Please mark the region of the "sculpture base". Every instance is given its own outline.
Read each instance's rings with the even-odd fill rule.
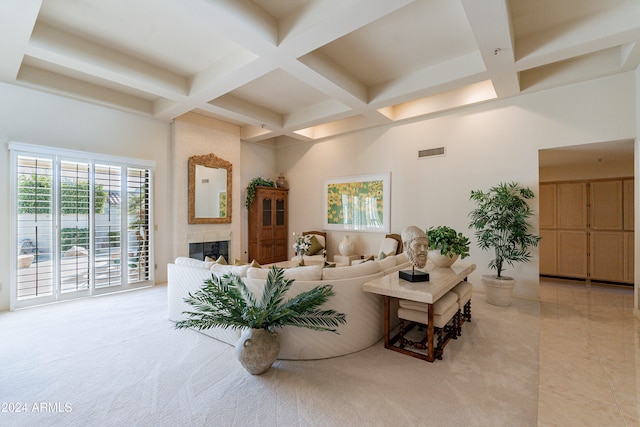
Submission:
[[[421,271],[407,270],[400,270],[399,273],[399,278],[411,282],[422,282],[429,281],[429,274],[425,272]]]

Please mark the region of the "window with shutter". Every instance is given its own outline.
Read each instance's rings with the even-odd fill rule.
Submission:
[[[143,161],[16,143],[11,143],[12,181],[12,237],[15,263],[12,263],[12,308],[16,308],[84,296],[88,296],[151,285],[153,281],[152,218],[151,188],[153,163]]]

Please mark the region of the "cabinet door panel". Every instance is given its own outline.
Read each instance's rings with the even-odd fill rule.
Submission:
[[[557,233],[557,251],[558,255],[557,266],[558,275],[561,276],[579,278],[587,278],[587,233],[579,231],[559,231]]]
[[[623,225],[625,231],[630,231],[634,230],[634,179],[628,179],[623,181]]]
[[[539,245],[540,269],[540,274],[547,275],[557,275],[557,249],[556,230],[540,230],[541,241]]]
[[[624,279],[624,237],[623,233],[613,232],[592,232],[590,236],[590,250],[590,276],[592,280],[603,280],[617,282],[622,282]]]
[[[593,230],[622,230],[623,213],[622,190],[622,180],[612,180],[610,181],[598,181],[590,183],[590,225]]]
[[[583,229],[587,227],[587,185],[583,182],[578,183],[563,183],[557,184],[557,227],[564,229]]]
[[[539,210],[540,214],[539,225],[542,228],[556,228],[556,184],[541,184],[539,190]]]
[[[634,232],[624,232],[624,244],[625,248],[624,259],[625,260],[624,267],[624,283],[634,283],[634,265],[635,261],[634,256]]]

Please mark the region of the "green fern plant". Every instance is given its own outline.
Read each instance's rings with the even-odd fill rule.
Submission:
[[[201,330],[215,327],[264,329],[272,332],[277,328],[288,326],[302,327],[314,330],[336,332],[337,326],[346,323],[346,315],[332,310],[324,310],[320,308],[334,293],[331,285],[321,285],[285,301],[285,295],[293,283],[294,279],[284,279],[284,269],[273,267],[269,272],[261,298],[257,300],[239,276],[234,275],[214,276],[207,280],[201,289],[185,298],[185,302],[193,307],[193,311],[183,312],[189,318],[176,323],[177,329],[190,328]]]
[[[494,259],[490,261],[489,268],[495,270],[498,278],[502,277],[505,262],[513,267],[515,262],[529,262],[531,258],[529,247],[538,245],[541,237],[529,232],[530,226],[528,220],[533,216],[533,212],[527,201],[534,198],[534,194],[531,189],[522,187],[516,182],[502,183],[491,188],[486,192],[479,190],[472,191],[470,199],[476,203],[476,208],[470,212],[470,227],[475,230],[475,235],[480,249],[494,251]]]
[[[452,258],[456,255],[460,255],[461,260],[469,256],[470,242],[468,238],[451,227],[445,226],[438,226],[436,227],[430,227],[426,232],[428,240],[429,249],[434,250],[439,250],[441,255]]]
[[[258,177],[251,180],[247,186],[246,191],[246,198],[245,205],[248,210],[250,208],[255,198],[255,191],[256,193],[255,187],[260,186],[271,187],[275,187],[275,183],[271,180],[260,177]]]

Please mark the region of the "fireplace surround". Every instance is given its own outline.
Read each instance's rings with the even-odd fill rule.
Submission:
[[[189,243],[189,257],[200,260],[204,260],[206,256],[216,260],[219,256],[223,256],[227,261],[229,258],[229,250],[230,240],[224,241],[193,242]]]

